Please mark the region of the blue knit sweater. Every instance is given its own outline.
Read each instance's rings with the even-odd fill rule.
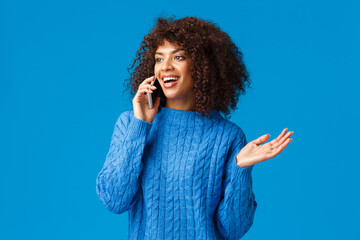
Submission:
[[[243,131],[236,125],[225,119],[215,109],[211,113],[211,118],[198,116],[196,112],[177,110],[160,107],[152,124],[136,118],[131,110],[121,114],[116,123],[109,150],[104,165],[97,178],[97,192],[100,199],[108,210],[119,214],[129,210],[129,228],[128,233],[129,239],[182,239],[240,239],[249,229],[252,225],[257,204],[252,189],[251,167],[241,168],[236,165],[236,155],[247,142]]]

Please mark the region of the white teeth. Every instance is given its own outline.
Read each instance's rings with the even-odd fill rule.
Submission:
[[[171,80],[178,80],[178,77],[167,77],[163,78],[164,82]]]

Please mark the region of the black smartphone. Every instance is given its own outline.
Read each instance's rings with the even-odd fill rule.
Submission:
[[[155,79],[151,84],[156,87],[156,88],[151,95],[151,93],[147,93],[149,106],[150,109],[153,108],[153,102],[155,101],[156,97],[159,97],[164,98],[164,95],[161,87],[159,82],[157,78],[155,76]]]

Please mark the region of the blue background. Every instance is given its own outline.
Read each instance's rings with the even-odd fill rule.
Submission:
[[[229,34],[242,51],[253,81],[252,88],[240,101],[231,119],[243,129],[248,139],[252,140],[266,133],[277,136],[285,126],[294,131],[293,140],[284,152],[275,158],[257,165],[253,170],[254,186],[258,206],[253,227],[243,239],[360,239],[359,216],[360,212],[359,173],[359,98],[357,93],[360,86],[359,61],[360,51],[359,4],[354,1],[222,1],[218,2],[198,1],[137,1],[133,3],[117,1],[3,1],[0,5],[0,123],[1,192],[0,237],[6,239],[126,239],[128,214],[116,215],[107,211],[98,200],[95,189],[95,179],[105,160],[115,122],[120,113],[131,108],[131,99],[124,91],[123,80],[128,77],[127,69],[144,35],[150,31],[156,17],[173,15],[177,17],[194,16],[213,21]]]

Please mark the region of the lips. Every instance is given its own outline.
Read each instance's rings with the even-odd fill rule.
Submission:
[[[179,76],[171,75],[164,75],[166,76],[162,76],[162,80],[165,82],[171,81],[175,81],[179,79]]]
[[[166,76],[162,76],[162,79],[164,83],[164,87],[167,88],[171,88],[176,85],[179,78],[179,76],[171,75],[164,75]]]

